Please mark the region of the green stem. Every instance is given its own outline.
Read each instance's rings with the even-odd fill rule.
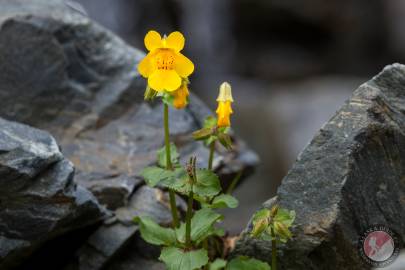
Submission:
[[[166,161],[166,169],[170,170],[174,169],[173,168],[171,161],[170,143],[169,124],[169,117],[168,106],[165,102],[164,105],[164,131],[165,139]],[[172,215],[173,223],[173,227],[176,228],[179,226],[179,219],[178,215],[177,208],[175,193],[173,190],[169,189],[169,193],[170,205]]]
[[[240,179],[242,175],[243,171],[244,170],[240,170],[236,176],[234,178],[228,188],[226,192],[228,194],[232,194],[232,193]]]
[[[208,169],[211,170],[212,170],[213,162],[214,155],[215,149],[215,141],[213,142],[211,142],[210,147],[209,157],[208,164]]]
[[[186,216],[186,246],[187,248],[191,248],[192,245],[191,240],[191,224],[193,205],[193,197],[192,184],[191,186],[191,190],[189,194],[188,200],[188,204]]]
[[[272,266],[271,269],[273,270],[277,270],[277,245],[274,230],[275,229],[271,228],[271,233],[272,239],[271,243],[272,245],[272,258],[271,262]]]
[[[168,106],[165,102],[164,104],[164,129],[165,141],[166,159],[166,168],[170,170],[172,170],[171,156],[170,147],[170,143],[169,124],[169,115]]]

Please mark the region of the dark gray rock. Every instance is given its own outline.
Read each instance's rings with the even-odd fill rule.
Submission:
[[[156,261],[159,254],[155,247],[149,245],[139,238],[138,228],[133,221],[134,216],[148,216],[152,218],[161,225],[169,226],[172,220],[170,210],[168,194],[159,189],[142,186],[132,195],[127,206],[116,209],[116,217],[107,221],[90,236],[86,243],[78,252],[76,258],[72,261],[67,269],[88,270],[102,269],[108,265],[114,269],[120,269],[128,264],[139,265],[137,269],[154,269],[151,265],[162,265]],[[186,208],[185,202],[181,198],[177,198],[178,207],[184,212]],[[124,260],[118,259],[112,260],[115,255],[126,259]],[[150,255],[155,253],[155,257]],[[143,264],[145,268],[139,266]],[[149,250],[153,252],[145,252]]]
[[[370,225],[383,224],[393,229],[405,240],[405,183],[403,178],[405,165],[405,65],[394,64],[385,68],[380,74],[359,87],[345,104],[322,128],[300,155],[279,188],[277,197],[265,203],[265,207],[269,207],[277,201],[281,206],[297,211],[297,218],[293,229],[294,237],[287,245],[282,247],[280,254],[282,269],[370,269],[360,258],[357,249],[359,237]],[[270,259],[271,243],[251,239],[245,234],[237,245],[235,253],[251,255],[263,259]]]
[[[100,221],[104,216],[103,211],[91,193],[81,187],[77,187],[73,181],[74,168],[71,162],[64,158],[60,152],[55,140],[46,132],[24,125],[0,119],[0,244],[0,268],[5,269],[18,264],[26,257],[46,241],[64,233]]]
[[[98,200],[100,204],[105,205],[108,209],[113,210],[126,205],[129,197],[135,188],[143,184],[143,179],[139,178],[140,177],[129,176],[125,174],[117,175],[105,175],[94,173],[87,175],[83,175],[83,172],[75,175],[75,181],[92,192]]]

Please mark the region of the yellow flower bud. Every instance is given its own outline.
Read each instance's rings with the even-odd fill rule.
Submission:
[[[174,92],[174,97],[173,106],[177,109],[181,109],[187,106],[187,99],[189,95],[188,86],[187,88],[187,83],[182,83],[182,84],[179,89]]]
[[[231,87],[229,83],[225,82],[221,84],[218,99],[217,97],[218,104],[217,111],[216,109],[217,117],[217,126],[220,127],[228,127],[231,125],[230,122],[230,116],[233,112],[232,108],[231,107],[231,103],[234,101],[232,95]]]
[[[223,82],[220,87],[219,94],[218,98],[217,99],[218,102],[222,101],[223,102],[229,101],[232,102],[234,101],[232,95],[231,87],[229,83],[227,82]]]

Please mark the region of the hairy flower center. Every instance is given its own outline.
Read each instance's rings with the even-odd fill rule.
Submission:
[[[173,70],[174,68],[174,60],[175,58],[173,52],[167,49],[161,49],[159,53],[157,54],[155,59],[156,61],[156,63],[157,69],[162,70]]]

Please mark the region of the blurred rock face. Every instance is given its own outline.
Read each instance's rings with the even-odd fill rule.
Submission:
[[[343,1],[335,0],[326,2],[318,0],[274,1],[259,0],[255,1],[244,0],[228,1],[148,1],[140,0],[134,1],[124,0],[112,2],[108,1],[82,0],[80,1],[89,11],[89,15],[114,30],[126,39],[141,47],[142,41],[141,37],[150,29],[157,29],[163,32],[169,32],[179,28],[187,35],[189,44],[186,48],[200,65],[203,74],[209,70],[214,73],[225,72],[267,80],[293,79],[326,73],[338,73],[362,75],[369,75],[378,70],[384,63],[402,59],[404,54],[397,49],[402,45],[403,33],[398,31],[403,15],[400,1],[365,0],[355,1]],[[112,11],[104,15],[106,7]]]

